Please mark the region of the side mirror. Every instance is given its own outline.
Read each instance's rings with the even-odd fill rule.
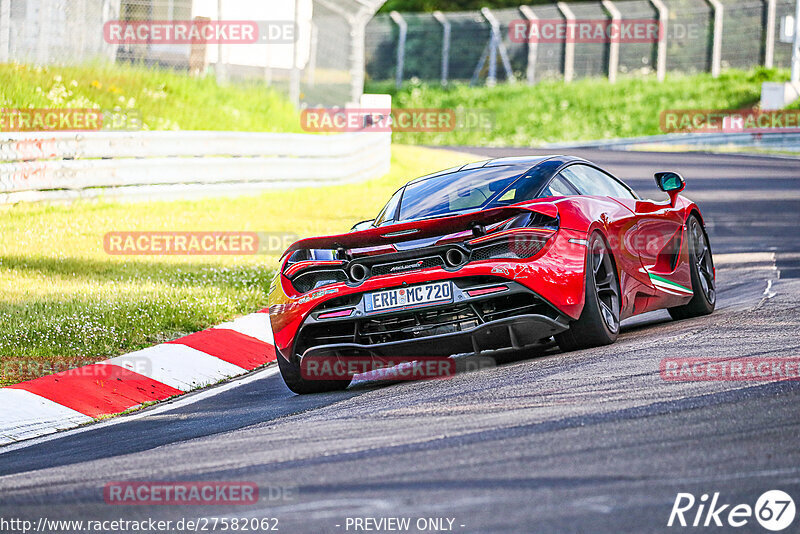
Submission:
[[[374,222],[374,219],[370,219],[372,220],[367,220],[356,223],[351,229],[350,232],[353,232],[365,230],[371,228]]]
[[[685,179],[678,173],[670,171],[660,172],[654,174],[655,180],[660,190],[668,193],[672,206],[676,204],[677,197],[680,192],[684,190],[685,186]]]

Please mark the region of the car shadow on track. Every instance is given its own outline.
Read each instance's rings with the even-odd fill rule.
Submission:
[[[169,444],[233,431],[252,426],[267,424],[278,419],[303,412],[322,408],[367,393],[372,390],[397,384],[399,380],[357,381],[345,391],[310,395],[294,395],[285,385],[280,375],[276,373],[246,381],[237,386],[203,398],[191,403],[177,405],[151,414],[146,410],[128,419],[124,415],[117,424],[102,424],[7,452],[0,451],[0,476],[33,470],[61,466],[145,451]],[[519,351],[497,351],[491,354],[458,357],[455,372],[461,374],[557,355],[562,353],[553,340],[547,343]],[[622,335],[661,326],[673,321],[664,313],[652,313],[623,322]]]
[[[148,410],[120,418],[118,424],[98,424],[77,432],[69,432],[59,437],[5,452],[0,447],[0,476],[39,469],[66,465],[139,452],[174,443],[232,431],[269,422],[298,413],[321,408],[364,393],[356,390],[324,394],[298,396],[289,391],[279,374],[265,374],[264,378],[257,378],[189,404],[177,404],[175,408],[162,411],[165,405],[157,412],[148,415]]]

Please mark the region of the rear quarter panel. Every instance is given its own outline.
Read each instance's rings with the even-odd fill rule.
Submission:
[[[584,196],[565,197],[557,202],[562,227],[582,233],[587,238],[596,230],[603,235],[613,255],[619,276],[622,299],[621,318],[635,314],[636,296],[650,286],[648,275],[642,271],[642,262],[635,245],[636,217],[633,211],[618,201],[607,197]]]

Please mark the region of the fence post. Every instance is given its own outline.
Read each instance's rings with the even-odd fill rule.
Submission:
[[[349,63],[350,71],[350,102],[355,103],[360,102],[363,93],[364,85],[366,25],[369,19],[369,17],[358,17],[347,20],[350,27],[350,59]]]
[[[306,82],[310,88],[315,85],[315,77],[319,43],[318,40],[318,26],[312,21],[310,25],[310,51],[306,75]]]
[[[719,76],[721,68],[721,52],[724,8],[723,4],[718,0],[707,0],[712,9],[713,15],[713,29],[711,59],[711,73],[714,78]]]
[[[111,0],[103,0],[102,11],[103,23],[120,18],[120,1],[114,2]],[[116,59],[116,55],[120,45],[107,43],[103,39],[105,54],[109,60],[113,61]]]
[[[602,4],[610,16],[611,20],[611,24],[615,29],[609,39],[609,51],[608,78],[610,83],[615,83],[617,75],[619,63],[620,40],[621,18],[621,13],[616,7],[611,0],[602,0]]]
[[[496,85],[497,77],[496,73],[497,71],[497,60],[498,42],[493,23],[486,15],[483,10],[487,8],[482,8],[481,11],[484,17],[490,25],[490,41],[488,49],[488,58],[489,64],[487,76],[487,86],[492,87]]]
[[[10,57],[10,4],[11,0],[0,0],[0,63],[5,63],[9,61]]]
[[[565,2],[559,0],[557,7],[565,18],[567,23],[567,36],[564,45],[564,81],[568,83],[572,81],[574,76],[575,39],[569,37],[571,27],[574,32],[575,25],[574,23],[576,18],[574,14]]]
[[[506,76],[507,82],[512,83],[516,81],[511,66],[509,57],[505,45],[502,40],[502,36],[500,30],[500,24],[488,7],[481,8],[481,13],[490,25],[492,36],[492,55],[490,59],[490,71],[494,68],[495,79],[496,81],[496,54],[499,52]]]
[[[76,55],[74,57],[83,60],[88,55],[86,52],[85,40],[86,40],[85,32],[79,31],[77,36],[73,35],[77,45],[75,51]],[[77,14],[76,19],[79,21],[83,21],[87,20],[87,0],[79,0],[73,4],[77,4],[76,9]]]
[[[533,85],[535,82],[535,75],[538,47],[538,40],[531,39],[528,31],[527,46],[526,77],[528,85]],[[531,27],[538,19],[530,6],[523,5],[518,8],[527,21],[527,28],[530,29]]]
[[[298,65],[299,59],[299,35],[294,35],[292,50],[292,62],[290,74],[289,96],[290,100],[296,107],[300,107],[301,89],[301,73]],[[300,6],[300,0],[294,0],[294,13],[293,17],[295,28],[299,28]],[[222,0],[218,0],[221,8]]]
[[[800,0],[796,0],[794,20],[794,27],[793,48],[791,62],[791,82],[796,83],[800,82]]]
[[[442,45],[441,72],[441,83],[444,87],[448,83],[449,71],[449,59],[451,35],[451,25],[445,16],[441,11],[433,11],[433,17],[443,26]]]
[[[765,34],[764,66],[768,68],[772,68],[774,59],[775,31],[776,11],[776,0],[766,0],[767,4],[767,10]]]
[[[649,0],[653,7],[657,10],[659,22],[659,39],[657,45],[656,72],[658,81],[664,81],[666,72],[667,33],[667,28],[669,13],[667,6],[660,0]]]
[[[217,43],[217,62],[215,66],[215,76],[218,84],[222,84],[226,79],[226,67],[223,58],[223,44],[221,40]],[[217,0],[217,19],[221,24],[223,20],[222,10],[223,0]],[[296,56],[296,43],[293,48],[293,56]],[[295,20],[297,13],[297,9],[295,5]],[[292,88],[290,84],[290,93]],[[294,65],[292,71],[294,71]],[[295,0],[296,5],[297,0]]]
[[[394,22],[398,25],[399,31],[397,50],[397,54],[396,87],[399,89],[402,85],[404,67],[405,47],[407,36],[407,24],[399,12],[395,11],[391,11],[390,16]]]
[[[52,10],[55,6],[44,0],[39,0],[38,5],[38,31],[36,49],[36,60],[37,64],[42,65],[47,64],[49,57],[49,53],[48,40],[50,36],[50,23]]]

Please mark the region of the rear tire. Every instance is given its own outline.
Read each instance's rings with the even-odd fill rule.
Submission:
[[[279,368],[283,379],[289,389],[296,394],[302,394],[319,393],[345,390],[352,380],[309,380],[302,377],[300,366],[299,362],[288,362],[282,355],[278,354],[277,357]]]
[[[569,330],[555,336],[556,341],[562,350],[569,351],[611,344],[617,339],[619,332],[620,300],[620,289],[618,276],[612,256],[601,234],[595,232],[589,239],[585,280],[585,302],[583,310],[578,320],[571,322]]]
[[[691,215],[686,221],[686,242],[688,247],[692,288],[695,296],[685,305],[667,309],[673,319],[678,320],[701,316],[710,314],[714,311],[716,302],[715,275],[712,253],[706,232],[695,215]]]

